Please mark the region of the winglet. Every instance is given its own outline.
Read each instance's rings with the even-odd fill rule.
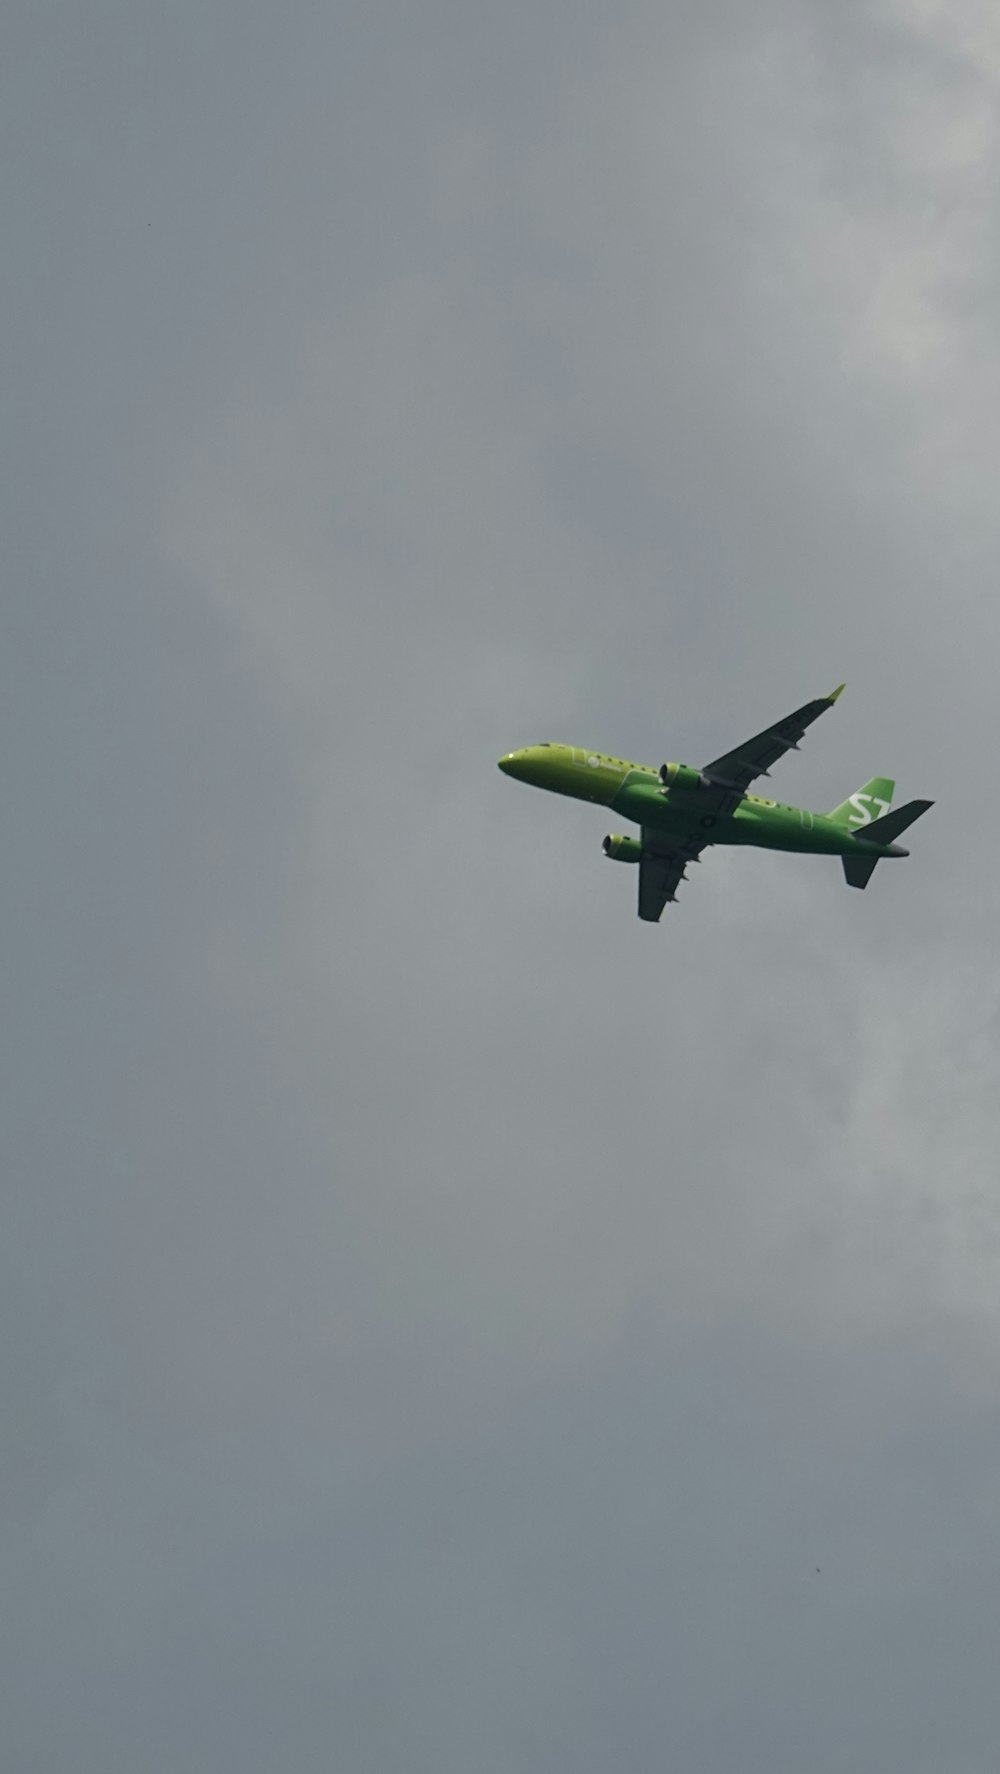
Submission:
[[[845,684],[841,683],[826,699],[831,705],[835,703],[845,688]]]

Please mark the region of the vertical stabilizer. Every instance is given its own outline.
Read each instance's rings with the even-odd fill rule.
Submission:
[[[870,823],[888,813],[891,806],[895,785],[893,780],[875,776],[826,816],[830,819],[857,832]]]

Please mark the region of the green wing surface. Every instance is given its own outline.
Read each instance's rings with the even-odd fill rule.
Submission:
[[[639,865],[638,912],[640,920],[658,922],[666,904],[675,900],[677,887],[684,878],[687,862],[696,860],[704,844],[688,841],[683,848],[653,828],[642,827],[642,855]]]
[[[843,683],[827,696],[813,700],[705,767],[703,775],[718,793],[715,811],[725,812],[733,811],[754,779],[769,772],[771,766],[790,750],[796,749],[807,728],[835,703],[844,688]]]

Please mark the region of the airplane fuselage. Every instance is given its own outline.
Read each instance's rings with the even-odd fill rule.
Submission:
[[[683,766],[666,765],[666,784],[657,769],[581,748],[552,743],[533,746],[511,753],[500,760],[500,768],[508,775],[546,790],[606,807],[643,828],[656,831],[679,843],[747,845],[785,851],[845,856],[863,851],[878,858],[909,854],[900,844],[865,843],[864,826],[873,818],[870,810],[861,803],[854,829],[818,813],[747,793],[731,813],[707,812],[698,785],[699,772]]]

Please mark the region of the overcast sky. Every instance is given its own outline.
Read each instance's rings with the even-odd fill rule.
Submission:
[[[608,1774],[994,1774],[1000,1759],[1000,987],[996,818],[1000,412],[1000,20],[990,0],[459,5],[251,0],[11,0],[2,30],[4,405],[2,722],[5,948],[0,1356],[0,1701],[5,1767],[34,1774]],[[937,805],[862,896],[832,860],[713,851],[657,929],[636,921],[634,874],[602,859],[603,814],[502,778],[496,757],[542,737],[699,764],[845,678],[848,691],[774,778],[780,797],[823,810],[878,772]]]

